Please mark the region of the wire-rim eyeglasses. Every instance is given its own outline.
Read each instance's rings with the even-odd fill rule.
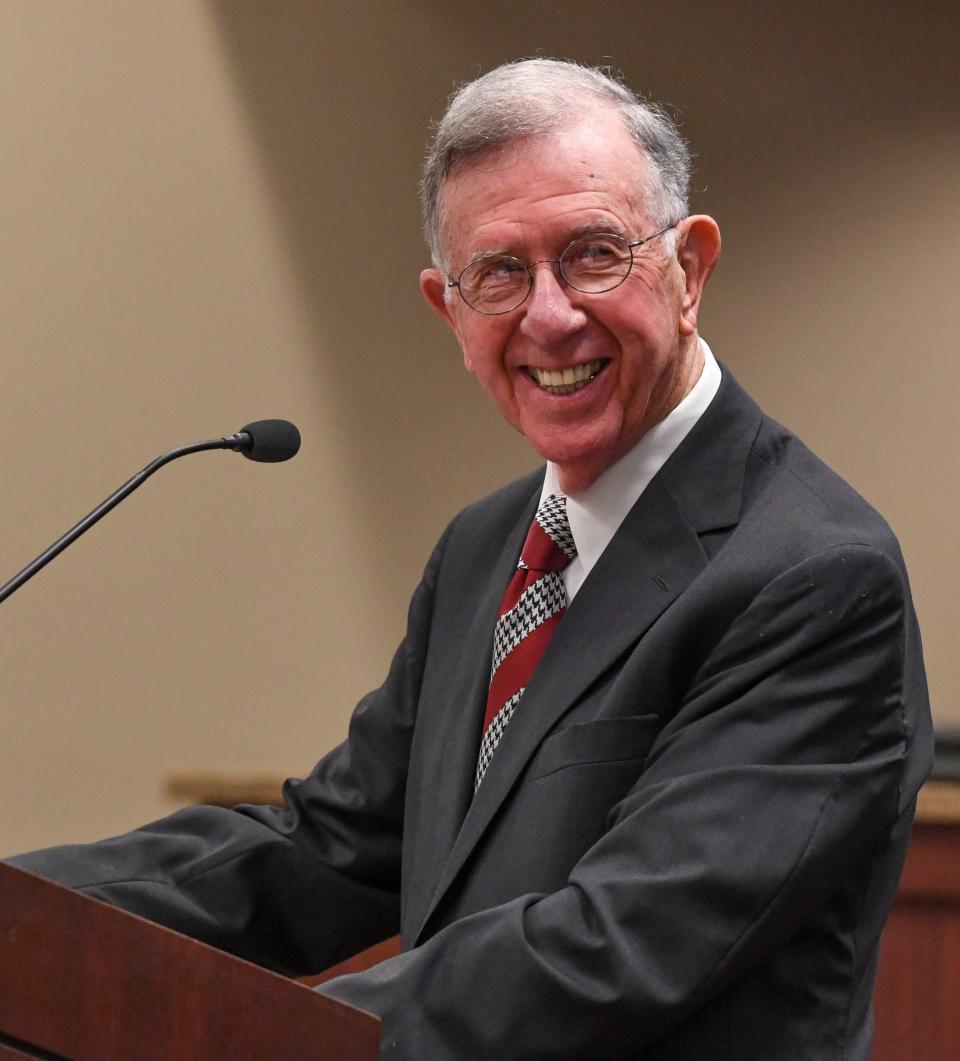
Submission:
[[[464,301],[471,309],[484,315],[499,315],[511,312],[524,303],[533,287],[535,268],[542,263],[555,265],[563,282],[571,288],[582,293],[595,294],[607,292],[621,285],[629,275],[635,259],[635,250],[675,227],[680,221],[673,221],[649,236],[631,241],[613,233],[592,233],[573,240],[556,259],[543,259],[529,264],[511,255],[499,254],[482,255],[467,264],[456,279],[448,279],[447,288],[456,287]]]

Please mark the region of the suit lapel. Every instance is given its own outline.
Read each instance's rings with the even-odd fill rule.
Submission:
[[[479,727],[463,725],[463,715],[449,710],[444,714],[446,756],[444,777],[458,776],[457,798],[443,814],[436,847],[441,854],[432,860],[436,885],[422,916],[414,919],[419,939],[435,909],[550,730],[594,681],[629,650],[663,611],[687,588],[709,561],[699,540],[702,533],[735,525],[739,517],[747,456],[762,415],[726,371],[715,401],[640,497],[575,597],[539,665],[474,798],[470,799],[479,740]],[[535,497],[524,522],[512,533],[498,563],[496,583],[483,597],[469,644],[484,646],[481,666],[464,666],[456,702],[469,703],[472,719],[479,719],[486,696],[493,627],[501,595],[535,508]]]

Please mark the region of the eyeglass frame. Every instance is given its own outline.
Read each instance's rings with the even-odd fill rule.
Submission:
[[[504,254],[483,254],[467,263],[458,275],[457,279],[447,279],[446,288],[456,288],[463,302],[473,311],[485,316],[505,315],[519,309],[529,297],[534,285],[534,269],[541,264],[555,264],[561,280],[569,287],[583,294],[603,294],[615,289],[624,283],[629,276],[635,260],[634,248],[642,246],[678,225],[682,219],[677,219],[649,236],[633,241],[628,241],[617,233],[607,232],[588,233],[571,240],[556,259],[542,259],[527,264],[515,256]],[[564,272],[562,262],[564,256],[571,247],[585,239],[611,237],[623,242],[630,252],[630,263],[624,275],[609,287],[591,291],[580,289],[568,279]],[[527,289],[520,301],[508,309],[489,311],[479,309],[470,302],[463,293],[460,282],[467,270],[480,261],[497,258],[515,262],[524,269],[528,277]]]

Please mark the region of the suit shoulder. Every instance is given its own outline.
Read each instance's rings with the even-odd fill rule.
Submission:
[[[539,494],[543,482],[544,468],[540,467],[468,505],[457,514],[451,524],[460,532],[483,533],[489,528],[512,522],[520,518],[524,511]]]
[[[479,570],[495,562],[506,538],[512,529],[529,522],[532,517],[542,484],[544,471],[542,467],[471,503],[457,513],[447,526],[434,552],[433,561],[448,569],[452,567]]]
[[[859,544],[874,547],[902,564],[898,541],[887,521],[860,493],[812,451],[796,435],[769,417],[765,417],[750,449],[749,461],[754,465],[753,488],[745,499],[745,514],[775,521],[778,525],[792,527],[795,535],[801,528],[807,549],[814,551],[839,544]]]

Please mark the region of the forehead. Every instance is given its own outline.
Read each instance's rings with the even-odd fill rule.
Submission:
[[[539,248],[550,245],[543,253],[553,253],[553,243],[585,228],[601,228],[634,236],[646,224],[645,195],[651,170],[615,111],[605,108],[550,134],[504,146],[478,158],[467,160],[449,176],[442,191],[445,246],[452,261],[462,262],[485,252],[496,251],[540,253]]]

